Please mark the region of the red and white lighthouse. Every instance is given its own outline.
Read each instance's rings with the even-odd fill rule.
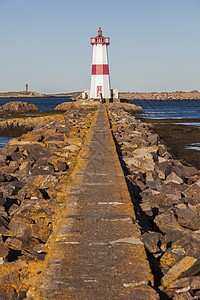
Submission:
[[[109,75],[108,58],[107,51],[107,47],[110,43],[110,38],[108,37],[103,37],[101,27],[99,27],[98,34],[98,36],[94,37],[91,38],[91,44],[93,47],[92,69],[91,80],[90,94],[90,98],[99,98],[104,97],[102,98],[110,99],[111,97],[110,80]]]

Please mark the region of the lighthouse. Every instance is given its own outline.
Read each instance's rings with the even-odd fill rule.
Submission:
[[[98,99],[102,98],[109,99],[111,98],[111,91],[110,84],[109,71],[108,62],[107,47],[110,43],[110,38],[108,37],[103,37],[101,27],[99,27],[98,34],[96,37],[92,37],[91,40],[91,44],[93,47],[92,68],[91,79],[90,94],[90,98]]]

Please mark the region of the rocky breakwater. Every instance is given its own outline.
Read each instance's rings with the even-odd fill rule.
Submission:
[[[10,140],[8,144],[0,150],[0,263],[0,278],[1,282],[0,291],[0,299],[24,299],[29,286],[41,271],[43,259],[48,251],[46,243],[52,232],[55,212],[59,213],[60,194],[63,192],[63,186],[69,181],[69,177],[77,160],[77,156],[81,148],[93,118],[94,114],[88,107],[77,107],[73,105],[63,114],[53,116],[37,118],[37,122],[32,122],[33,130],[15,139]]]
[[[200,171],[193,167],[184,166],[180,161],[173,159],[167,150],[167,147],[159,141],[159,137],[153,130],[151,124],[147,124],[128,113],[122,108],[117,105],[109,105],[108,108],[111,126],[132,198],[135,210],[142,234],[141,239],[145,246],[155,280],[155,288],[159,293],[161,299],[200,299],[200,185]]]

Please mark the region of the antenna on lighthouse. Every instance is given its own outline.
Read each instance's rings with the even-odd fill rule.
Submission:
[[[99,99],[103,98],[106,99],[110,99],[111,97],[110,81],[109,74],[108,60],[107,47],[110,43],[110,38],[108,37],[103,37],[101,27],[99,27],[98,34],[96,37],[92,37],[91,40],[91,44],[93,47],[92,69],[91,79],[90,98]]]

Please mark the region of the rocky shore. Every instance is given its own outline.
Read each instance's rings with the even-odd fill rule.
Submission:
[[[23,97],[27,98],[32,97],[45,97],[46,95],[41,93],[33,92],[29,91],[29,92],[24,91],[20,91],[18,92],[8,92],[0,93],[0,98],[18,98]]]
[[[55,107],[54,111],[46,112],[45,114],[39,113],[38,108],[34,104],[30,104],[25,102],[20,101],[18,102],[9,102],[2,106],[0,106],[0,115],[4,120],[0,121],[0,136],[10,136],[12,137],[19,136],[29,131],[34,129],[36,126],[40,125],[41,127],[52,121],[58,120],[62,117],[63,113],[75,107],[76,106],[73,102],[69,102],[63,103]],[[32,114],[32,116],[27,116],[27,114]]]
[[[141,121],[123,110],[118,108],[116,104],[108,107],[112,129],[118,151],[128,184],[138,222],[140,226],[142,235],[141,240],[144,243],[155,280],[155,288],[159,293],[161,299],[199,299],[200,295],[200,197],[200,171],[192,167],[184,166],[178,160],[174,160],[169,153],[166,146],[159,141],[159,136],[151,129],[151,125]]]
[[[18,92],[8,92],[0,93],[0,98],[32,98],[36,97],[38,98],[55,97],[73,97],[75,99],[81,96],[81,92],[62,93],[58,94],[47,94],[35,92],[30,91],[28,92],[24,91],[20,91]]]
[[[18,114],[35,113],[39,113],[39,110],[36,105],[20,101],[15,101],[17,102],[9,102],[1,106],[0,107],[0,115],[6,115],[7,117],[11,115]]]
[[[178,91],[174,92],[165,92],[157,93],[159,92],[143,93],[135,92],[129,93],[125,93],[121,92],[120,95],[120,99],[123,100],[200,100],[200,92],[199,92],[196,90],[189,92]]]

